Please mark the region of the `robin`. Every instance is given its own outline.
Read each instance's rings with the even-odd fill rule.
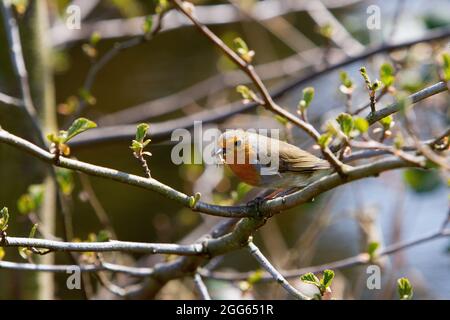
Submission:
[[[293,145],[279,140],[255,133],[241,130],[228,130],[219,137],[217,144],[216,155],[220,156],[223,162],[227,164],[234,174],[247,184],[258,187],[275,190],[300,189],[320,178],[333,172],[333,170],[328,162],[313,155]]]

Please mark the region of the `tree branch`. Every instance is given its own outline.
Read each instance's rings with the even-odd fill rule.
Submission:
[[[411,95],[405,100],[406,104],[405,106],[409,106],[416,103],[429,97],[448,90],[447,84],[441,81],[437,83],[423,89]],[[367,119],[370,125],[390,115],[399,111],[403,104],[397,102],[390,105],[386,107],[368,115]]]
[[[296,289],[285,279],[281,273],[276,270],[276,269],[261,252],[257,246],[252,243],[254,242],[249,242],[248,246],[248,250],[255,258],[264,269],[271,275],[274,280],[278,283],[291,295],[297,299],[305,300],[309,300],[309,298]]]
[[[204,247],[201,243],[188,245],[169,244],[161,243],[147,243],[120,241],[114,240],[103,242],[67,242],[51,240],[30,238],[10,237],[5,237],[5,242],[0,244],[0,246],[9,247],[16,247],[37,248],[48,249],[52,251],[88,252],[109,252],[113,251],[130,252],[142,253],[161,254],[197,255],[201,255],[206,253]]]
[[[372,263],[371,259],[367,253],[360,253],[358,255],[333,262],[320,265],[297,269],[280,271],[286,279],[297,278],[304,274],[311,272],[314,273],[318,273],[328,269],[334,270]],[[409,241],[396,243],[388,246],[379,252],[374,258],[375,261],[381,257],[391,255],[403,250],[434,240],[445,237],[450,237],[450,229],[442,229],[438,231]],[[255,271],[248,272],[232,273],[228,272],[210,271],[203,269],[199,270],[199,272],[203,277],[217,280],[232,281],[244,281],[250,278]],[[263,282],[269,282],[274,280],[273,276],[267,273],[262,275],[261,280]]]
[[[280,98],[291,91],[318,77],[374,55],[383,52],[389,52],[412,46],[419,43],[439,40],[444,39],[450,36],[450,28],[445,27],[431,32],[420,38],[395,44],[384,44],[368,49],[360,55],[346,59],[341,62],[317,70],[310,74],[298,78],[288,82],[273,91],[271,95],[272,99],[276,99]],[[195,121],[201,121],[205,124],[219,121],[239,113],[254,109],[259,104],[255,102],[244,104],[236,102],[213,110],[209,110],[201,112],[178,119],[152,124],[152,131],[149,136],[154,140],[166,138],[172,133],[174,129],[181,128],[192,129]],[[102,128],[96,128],[82,135],[75,137],[70,143],[70,147],[77,147],[86,146],[98,143],[102,143],[120,141],[129,141],[135,134],[135,125],[118,125]],[[381,118],[387,116],[380,113]]]
[[[395,157],[387,157],[371,163],[351,168],[347,171],[345,180],[337,174],[332,174],[314,182],[301,190],[285,197],[267,201],[260,205],[259,214],[252,206],[223,206],[210,204],[199,201],[193,210],[212,215],[233,218],[252,217],[259,216],[257,214],[270,215],[296,206],[306,202],[318,195],[326,191],[346,183],[368,177],[377,175],[385,171],[402,168],[416,166],[415,164]],[[105,178],[146,189],[156,192],[189,208],[189,196],[174,189],[154,179],[150,179],[108,168],[94,165],[60,156],[60,160],[56,165],[62,167],[82,172],[94,176]],[[54,155],[25,140],[10,133],[4,130],[0,129],[0,141],[22,150],[43,161],[54,164]],[[416,158],[418,161],[422,160],[421,156]]]
[[[195,273],[194,278],[194,283],[198,292],[200,296],[203,300],[211,300],[208,290],[200,274],[199,273]]]
[[[89,23],[85,21],[81,30],[70,30],[69,33],[63,22],[59,24],[51,29],[51,34],[53,41],[53,46],[61,46],[66,45],[72,42],[88,39],[94,31],[100,32],[103,38],[119,38],[139,35],[142,31],[142,26],[146,17],[137,17],[126,19],[112,19]],[[239,11],[229,4],[219,4],[217,5],[200,5],[196,7],[196,12],[201,22],[208,25],[220,25],[232,23],[241,22],[243,18]],[[267,0],[263,2],[257,2],[252,8],[251,14],[257,16],[261,20],[268,20],[283,15],[296,12],[305,11],[307,0],[299,0],[287,2],[282,5],[276,0]],[[189,24],[174,12],[167,16],[166,23],[163,32],[183,27],[189,26]],[[331,9],[349,6],[362,1],[360,0],[324,0],[325,6]]]
[[[5,104],[14,106],[19,107],[24,107],[24,104],[22,100],[5,94],[0,92],[0,102]]]

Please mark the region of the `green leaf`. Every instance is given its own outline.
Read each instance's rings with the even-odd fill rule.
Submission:
[[[393,116],[391,115],[388,116],[383,118],[379,121],[382,126],[383,126],[384,130],[389,130],[393,124]]]
[[[341,130],[346,136],[350,137],[351,134],[354,128],[354,121],[351,115],[346,113],[341,113],[337,118],[336,120],[340,126]]]
[[[244,197],[252,188],[253,187],[243,182],[240,182],[237,186],[236,193],[237,191],[237,199],[235,200],[240,200],[244,198]]]
[[[61,131],[59,135],[54,133],[51,133],[47,135],[47,139],[51,142],[59,145],[60,144],[64,142],[65,136],[65,131]]]
[[[137,126],[136,135],[136,141],[143,143],[145,138],[147,134],[147,132],[149,128],[149,124],[145,123],[142,123]]]
[[[9,217],[10,217],[9,214],[8,209],[9,208],[5,207],[0,211],[1,218],[0,219],[0,231],[4,232],[5,231],[6,231],[8,227]]]
[[[91,34],[90,40],[90,44],[93,46],[97,46],[96,45],[101,39],[101,34],[99,32],[95,31]]]
[[[378,242],[370,242],[368,245],[367,252],[371,260],[374,258],[376,252],[380,245],[380,243]]]
[[[349,78],[348,73],[344,71],[340,71],[339,75],[342,85],[347,88],[352,88],[353,86],[353,81]]]
[[[393,66],[391,64],[387,63],[383,63],[380,67],[379,73],[381,82],[383,83],[385,87],[387,87],[392,86],[395,80],[395,70]]]
[[[144,140],[143,145],[144,149],[151,141],[151,139],[146,139],[148,140]]]
[[[369,123],[368,122],[365,118],[361,117],[354,117],[354,125],[355,129],[359,131],[360,133],[364,133],[368,131],[369,127]]]
[[[248,46],[242,38],[239,37],[234,39],[233,43],[236,51],[242,59],[243,59],[248,63],[250,63],[251,62],[254,55],[255,54],[253,50],[249,50]]]
[[[35,212],[41,205],[43,201],[44,195],[44,188],[42,184],[37,185],[30,185],[27,193],[19,197],[17,204],[18,209],[21,214],[28,214],[31,212]]]
[[[381,81],[377,79],[373,84],[372,82],[371,89],[372,91],[376,91],[380,89],[381,89],[382,85],[382,82]]]
[[[56,171],[56,177],[59,187],[64,195],[65,195],[69,196],[73,191],[75,186],[74,181],[73,174],[72,170],[71,170],[64,168],[57,168]]]
[[[189,200],[189,204],[190,208],[195,208],[195,207],[197,203],[200,200],[201,196],[201,195],[198,191],[195,195],[190,197]]]
[[[323,148],[327,146],[331,143],[333,135],[332,134],[327,132],[327,133],[322,134],[319,138],[318,142],[319,146],[321,146]]]
[[[132,140],[132,143],[130,147],[135,153],[140,153],[142,151],[143,147],[144,147],[142,143],[135,140]]]
[[[312,273],[310,272],[305,274],[300,277],[301,281],[302,281],[305,283],[312,284],[318,286],[319,288],[321,284],[319,279]]]
[[[253,101],[256,96],[254,92],[246,86],[244,85],[239,85],[236,87],[236,91],[241,94],[242,98],[245,100],[249,101]]]
[[[367,73],[367,71],[365,67],[361,67],[359,70],[361,75],[363,78],[365,82],[368,89],[371,90],[371,82],[369,77]]]
[[[147,34],[151,33],[153,24],[153,17],[150,15],[146,17],[144,23],[142,27],[145,34]]]
[[[284,126],[288,124],[290,122],[284,117],[279,115],[275,115],[275,120],[279,122],[280,124],[284,125]]]
[[[411,300],[413,296],[413,288],[408,278],[404,277],[403,278],[399,278],[397,281],[397,288],[399,296],[401,300]]]
[[[96,237],[96,241],[99,242],[106,242],[110,240],[111,239],[111,235],[109,231],[107,230],[100,230],[97,235]]]
[[[448,53],[444,53],[442,54],[443,64],[443,76],[445,81],[450,81],[450,54]]]
[[[325,38],[327,39],[331,39],[334,32],[332,25],[330,23],[326,23],[326,24],[318,28],[317,32]]]
[[[168,0],[156,0],[157,2],[155,10],[156,13],[159,14],[168,9],[169,5],[169,4]]]
[[[18,247],[18,252],[21,257],[26,260],[28,259],[28,258],[31,254],[32,253],[28,248],[24,247]]]
[[[321,281],[320,281],[324,289],[328,288],[331,284],[334,277],[335,276],[334,271],[330,270],[326,269],[328,270],[324,270],[323,275],[323,279],[322,277]]]
[[[315,91],[313,87],[308,87],[304,89],[303,90],[303,99],[300,101],[305,103],[302,104],[301,102],[300,105],[301,110],[304,110],[308,108],[314,97],[314,95]]]
[[[29,238],[34,238],[38,227],[38,224],[33,224],[33,225],[31,229],[29,234]]]
[[[62,142],[67,142],[77,135],[89,129],[97,127],[97,124],[94,122],[85,118],[77,118],[72,124],[68,130],[64,141]]]
[[[404,139],[402,133],[399,131],[394,138],[394,147],[399,150],[400,149],[403,147],[404,143]]]
[[[248,47],[246,43],[242,38],[238,37],[233,40],[233,41],[236,51],[238,51],[240,49],[244,51],[248,51]]]
[[[247,282],[252,285],[262,280],[264,274],[264,270],[260,269],[259,269],[255,271],[248,277]]]
[[[33,200],[29,194],[24,194],[20,196],[17,202],[17,206],[19,213],[26,215],[27,214],[36,210],[36,206]]]
[[[87,89],[83,88],[79,90],[79,94],[80,98],[86,102],[90,105],[94,105],[96,103],[96,99],[95,98]]]
[[[306,103],[306,107],[308,107],[312,101],[313,100],[315,91],[313,87],[308,87],[304,89],[303,90],[303,99]]]
[[[407,169],[403,173],[403,178],[406,184],[414,191],[418,193],[430,192],[442,185],[442,181],[438,173],[434,170]]]

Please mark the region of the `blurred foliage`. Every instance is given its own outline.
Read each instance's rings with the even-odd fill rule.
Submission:
[[[433,14],[427,14],[422,18],[425,25],[427,29],[432,29],[446,26],[450,24],[450,19],[441,15]]]
[[[416,192],[421,193],[428,192],[432,191],[442,185],[442,181],[438,173],[434,170],[427,170],[429,171],[418,169],[405,169],[403,175],[404,181],[410,188]]]

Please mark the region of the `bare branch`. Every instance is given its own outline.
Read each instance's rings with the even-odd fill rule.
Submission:
[[[198,292],[198,293],[203,300],[211,300],[208,290],[200,274],[199,273],[195,273],[194,278],[194,283]]]
[[[320,265],[297,269],[280,271],[286,279],[290,279],[297,278],[309,272],[318,273],[327,269],[336,270],[371,263],[370,256],[366,253],[361,253],[353,257],[347,258],[333,262]],[[381,257],[391,255],[403,250],[444,237],[450,237],[450,229],[442,229],[438,231],[412,240],[397,243],[387,246],[374,257],[374,260],[381,258]],[[246,281],[255,271],[247,272],[235,273],[214,271],[210,271],[203,269],[199,270],[199,272],[203,277],[227,281]],[[271,274],[265,273],[261,278],[261,282],[275,281]]]
[[[188,245],[183,245],[164,243],[147,243],[120,241],[114,240],[103,242],[67,242],[52,240],[30,238],[10,237],[8,236],[0,246],[9,247],[15,247],[38,248],[47,249],[53,251],[87,252],[106,252],[117,251],[143,253],[158,254],[169,254],[192,255],[201,255],[206,253],[204,246],[200,243]]]
[[[276,270],[276,269],[267,259],[261,252],[257,246],[252,243],[254,242],[249,242],[248,247],[247,247],[249,251],[255,258],[264,269],[271,275],[274,280],[278,283],[291,295],[297,299],[305,300],[309,300],[310,298],[306,296],[296,289],[291,285],[289,283],[281,273]]]
[[[274,91],[270,96],[274,99],[279,98],[302,85],[318,77],[374,55],[383,52],[389,52],[412,46],[419,43],[444,39],[450,36],[450,28],[442,28],[431,32],[420,38],[396,44],[384,44],[368,49],[360,55],[346,59],[341,62],[322,68],[318,69],[312,73],[293,80],[286,83]],[[239,113],[254,109],[259,103],[253,103],[244,104],[237,102],[212,110],[208,110],[191,115],[178,119],[152,124],[153,129],[151,135],[152,139],[160,139],[165,138],[171,134],[174,129],[181,128],[189,129],[193,127],[194,121],[201,121],[205,124],[222,120]],[[87,146],[92,144],[119,141],[129,141],[135,134],[135,125],[120,125],[91,130],[85,134],[76,137],[69,143],[73,147]],[[373,122],[375,122],[389,114],[375,113],[381,117]],[[441,87],[435,94],[444,91]],[[439,85],[439,83],[432,86]],[[387,110],[382,112],[389,112]],[[430,87],[424,89],[429,89]]]
[[[0,92],[0,102],[5,104],[14,106],[19,107],[24,107],[24,104],[22,100],[5,94]]]
[[[337,19],[333,15],[320,0],[313,0],[307,2],[307,11],[311,17],[317,24],[318,26],[322,27],[330,23],[333,31],[332,41],[337,45],[343,49],[349,56],[354,56],[360,53],[365,49],[363,45],[351,36],[351,35]]]
[[[14,71],[20,82],[20,87],[23,100],[23,104],[30,116],[37,118],[37,112],[33,104],[29,84],[28,74],[25,65],[18,26],[11,9],[11,4],[10,0],[2,1],[1,7],[5,25],[6,32],[11,52],[11,57],[13,64]]]
[[[368,115],[367,119],[370,124],[372,124],[390,115],[399,111],[402,105],[406,107],[414,104],[429,97],[448,90],[446,83],[441,81],[435,84],[425,88],[411,95],[405,100],[406,104],[398,103],[394,103],[386,107]]]
[[[142,26],[146,17],[138,17],[126,19],[112,19],[89,23],[84,21],[83,28],[76,30],[68,30],[64,24],[59,24],[50,30],[53,44],[55,47],[66,45],[71,42],[88,39],[94,31],[100,32],[103,38],[119,38],[139,35],[142,31]],[[209,25],[219,25],[232,23],[242,21],[242,14],[231,5],[227,4],[221,4],[217,5],[200,5],[196,7],[196,13],[202,23]],[[303,11],[306,9],[306,4],[309,0],[286,1],[282,6],[277,0],[267,0],[262,2],[257,2],[253,7],[251,13],[261,20],[268,20],[285,14]],[[171,12],[167,17],[163,32],[183,27],[190,26],[184,19],[180,19],[180,15],[175,12]],[[325,6],[331,9],[350,6],[362,0],[324,0]]]
[[[401,168],[416,166],[410,162],[393,157],[378,160],[374,162],[349,169],[346,173],[346,178],[342,179],[338,174],[332,174],[313,183],[301,190],[285,197],[272,200],[263,203],[259,209],[260,213],[269,215],[275,212],[279,212],[291,208],[308,201],[318,195],[337,186],[356,180],[376,175],[385,171]],[[149,179],[112,169],[94,165],[60,156],[57,166],[79,171],[94,176],[102,177],[123,183],[154,191],[189,208],[189,196],[178,191],[154,179]],[[254,217],[258,215],[252,207],[248,206],[222,206],[209,204],[199,201],[196,205],[195,210],[204,213],[212,215],[234,218],[247,217]],[[42,149],[35,145],[4,130],[0,129],[0,141],[22,150],[47,163],[54,163],[54,155]]]

